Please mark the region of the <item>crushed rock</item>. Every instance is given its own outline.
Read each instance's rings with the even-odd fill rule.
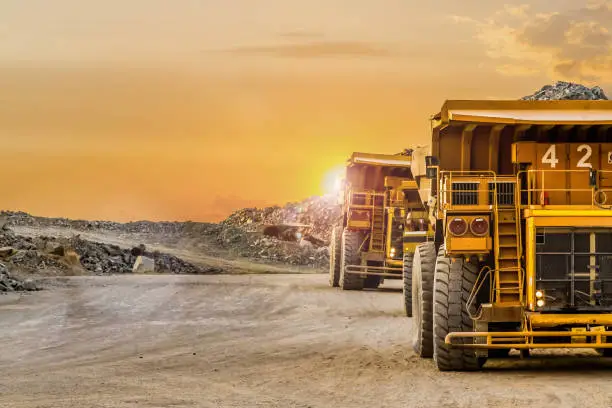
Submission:
[[[5,262],[9,270],[14,268],[20,271],[33,273],[40,272],[62,275],[79,273],[107,274],[131,273],[137,257],[131,249],[123,249],[118,246],[89,241],[76,236],[69,238],[60,238],[41,236],[33,238],[16,235],[12,230],[5,228],[0,231],[0,259]],[[214,267],[203,267],[192,264],[172,255],[156,252],[149,253],[145,251],[144,254],[154,259],[156,271],[162,273],[185,274],[204,274],[221,273],[222,269]]]
[[[9,272],[7,267],[4,263],[0,263],[0,293],[8,292],[23,291],[35,291],[39,289],[33,280],[29,279],[23,280],[18,279],[12,276]]]
[[[523,97],[522,100],[606,100],[608,99],[603,90],[598,86],[590,88],[580,84],[570,82],[558,81],[553,85],[546,85],[534,93],[534,94]]]

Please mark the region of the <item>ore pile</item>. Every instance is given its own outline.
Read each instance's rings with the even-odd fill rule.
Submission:
[[[209,267],[201,267],[182,260],[174,256],[157,252],[150,252],[135,253],[131,250],[112,245],[89,241],[76,236],[69,239],[41,236],[35,238],[18,236],[8,228],[0,229],[0,259],[6,262],[9,269],[16,268],[23,272],[53,274],[74,274],[80,271],[101,274],[132,273],[132,269],[138,255],[143,254],[154,260],[156,271],[163,273],[186,274],[209,274],[223,272],[219,268]]]
[[[30,278],[24,281],[17,279],[10,274],[5,264],[0,263],[0,293],[6,292],[25,291],[35,291],[39,289],[34,282]]]
[[[182,260],[174,256],[157,252],[138,251],[123,249],[115,245],[110,245],[89,241],[76,236],[69,240],[70,247],[73,247],[80,256],[80,260],[83,266],[88,270],[97,274],[108,273],[131,273],[134,264],[138,255],[142,254],[153,259],[155,263],[156,272],[182,274],[203,274],[218,273],[222,271],[217,268],[205,267],[207,268],[197,266]]]
[[[186,222],[162,222],[140,221],[121,223],[109,221],[100,221],[72,220],[64,218],[50,218],[38,217],[22,212],[1,211],[0,215],[7,218],[8,225],[40,227],[54,227],[69,228],[80,231],[92,231],[99,230],[120,232],[134,234],[153,234],[176,235],[196,234],[209,235],[218,233],[219,229],[219,225],[210,223]]]
[[[306,233],[324,242],[329,242],[331,235],[331,226],[341,214],[341,209],[336,201],[336,197],[319,197],[315,196],[298,203],[289,203],[282,207],[278,206],[269,207],[261,209],[255,208],[247,208],[236,211],[220,224],[225,228],[232,227],[240,227],[247,231],[255,231],[260,230],[262,225],[293,224],[303,224],[311,226]]]
[[[233,254],[248,258],[321,268],[327,265],[329,257],[327,246],[331,235],[331,226],[340,215],[341,209],[333,197],[312,197],[299,203],[290,203],[282,207],[276,206],[259,209],[255,208],[242,209],[234,213],[221,223],[222,228],[217,239],[220,245],[230,250]]]
[[[558,81],[553,85],[546,85],[536,92],[534,94],[523,97],[522,100],[606,100],[608,99],[603,90],[597,86],[590,88],[583,85],[569,82]]]
[[[299,266],[317,267],[321,268],[326,266],[329,258],[327,246],[316,246],[310,242],[304,239],[293,242],[271,237],[267,237],[255,232],[248,232],[239,227],[228,226],[218,235],[218,241],[221,246],[230,250],[231,254],[252,259],[276,262]]]
[[[158,252],[136,251],[127,249],[123,249],[118,246],[89,241],[82,239],[78,236],[70,238],[67,242],[69,248],[73,248],[79,256],[80,262],[85,269],[96,274],[110,274],[131,273],[137,256],[141,254],[154,259],[156,272],[180,274],[209,274],[222,272],[222,269],[211,267],[202,267],[192,264],[174,256]]]

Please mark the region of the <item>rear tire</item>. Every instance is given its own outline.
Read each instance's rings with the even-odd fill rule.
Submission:
[[[364,288],[372,289],[376,289],[380,286],[381,282],[381,276],[367,276],[364,280]]]
[[[412,273],[414,254],[412,253],[404,253],[403,258],[403,266],[402,270],[403,282],[403,289],[404,309],[407,317],[412,317],[413,312],[412,297]]]
[[[349,265],[359,265],[361,261],[359,252],[359,248],[363,239],[362,234],[357,232],[344,230],[342,237],[342,257],[339,283],[341,288],[344,290],[362,290],[364,286],[364,279],[357,274],[345,273],[345,268]]]
[[[435,246],[433,242],[425,242],[418,245],[414,254],[413,258],[411,291],[412,313],[413,317],[412,324],[412,343],[415,353],[422,358],[431,358],[433,355],[433,285],[436,255],[435,254]]]
[[[460,259],[453,262],[445,254],[445,247],[441,245],[436,262],[434,288],[434,319],[433,323],[434,335],[434,360],[440,371],[473,371],[481,369],[486,361],[485,357],[477,357],[474,349],[451,348],[445,342],[445,337],[451,332],[466,332],[473,331],[473,322],[466,309],[467,301],[479,273],[478,266]],[[473,344],[473,339],[456,339],[457,344]]]
[[[342,235],[342,227],[333,227],[332,232],[330,245],[329,276],[329,285],[332,287],[338,287],[339,285],[341,263]]]
[[[492,349],[488,350],[488,358],[507,358],[509,357],[510,349]]]

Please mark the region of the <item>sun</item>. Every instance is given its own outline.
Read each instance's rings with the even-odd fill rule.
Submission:
[[[326,172],[323,178],[321,187],[325,195],[337,195],[341,192],[343,184],[343,180],[345,175],[345,171],[346,167],[343,165],[337,165],[332,168]]]

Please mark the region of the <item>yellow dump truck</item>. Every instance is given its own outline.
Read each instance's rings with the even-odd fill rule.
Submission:
[[[401,279],[403,274],[409,278],[405,280],[407,285],[411,284],[412,255],[417,244],[424,241],[428,235],[432,235],[423,205],[420,200],[416,184],[411,172],[412,157],[409,152],[402,155],[396,155],[361,153],[356,152],[347,160],[342,203],[342,216],[333,228],[330,246],[329,284],[335,287],[339,286],[345,290],[360,290],[364,288],[377,288],[385,278]],[[411,316],[412,303],[408,302],[406,313]],[[405,291],[411,293],[411,289],[409,285]]]
[[[512,349],[526,355],[534,348],[593,348],[605,356],[612,356],[612,101],[447,101],[432,119],[431,151],[415,158],[413,168],[422,202],[427,205],[435,223],[435,240],[417,246],[412,270],[413,332],[413,348],[422,357],[432,357],[440,370],[479,370],[487,358],[507,356]]]

